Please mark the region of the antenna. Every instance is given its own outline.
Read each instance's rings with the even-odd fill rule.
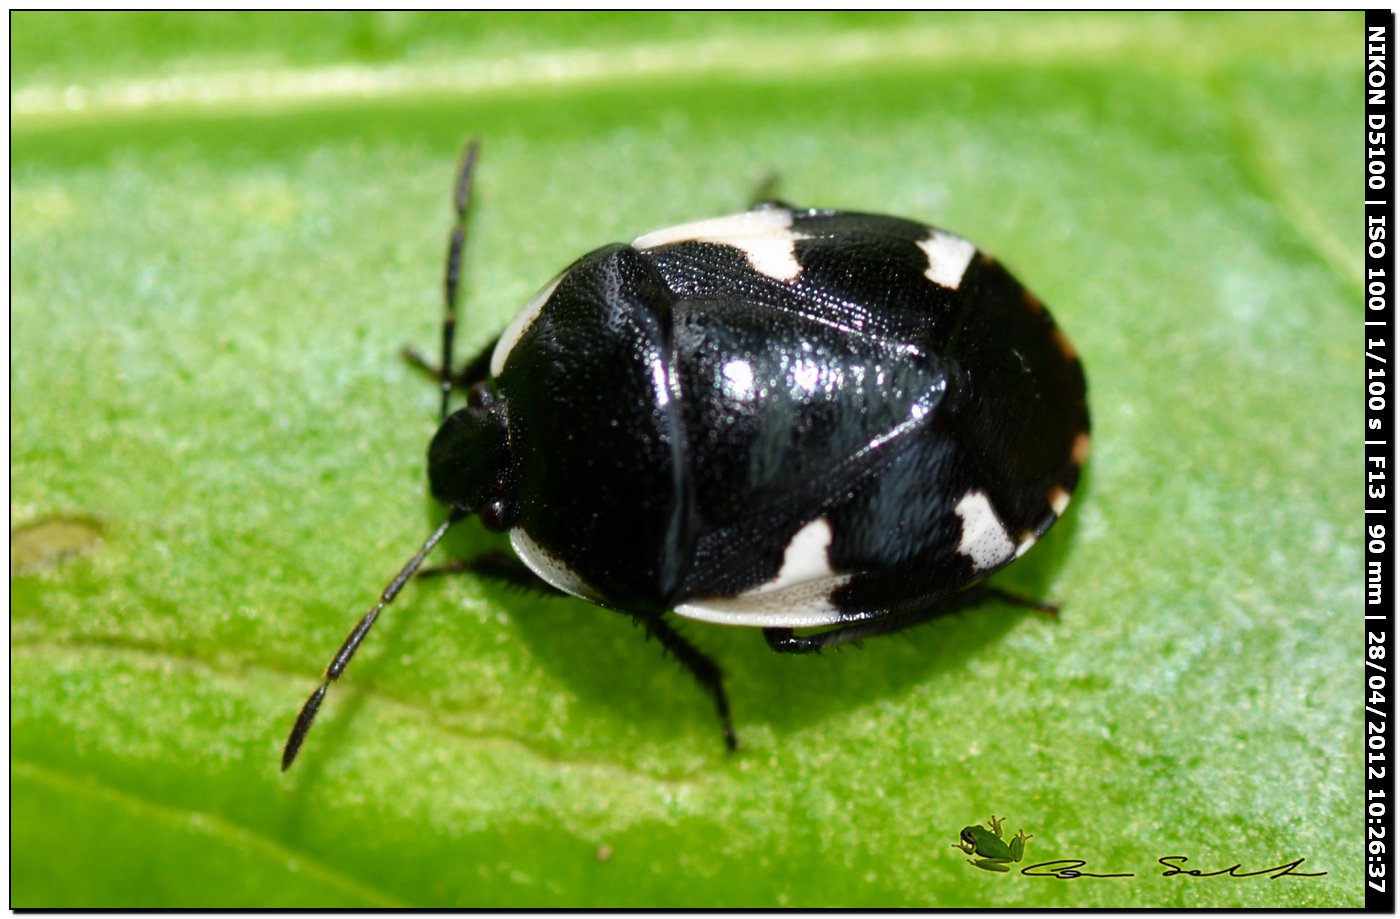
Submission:
[[[448,402],[454,384],[453,371],[453,347],[456,325],[460,275],[467,228],[467,219],[471,196],[472,178],[481,143],[474,137],[464,150],[454,190],[453,203],[456,219],[450,238],[444,280],[445,310],[442,331],[442,355],[441,372],[442,398],[441,415],[445,419],[448,413]]]
[[[464,510],[454,509],[446,520],[436,529],[419,550],[404,566],[382,592],[379,602],[364,615],[350,632],[332,659],[324,674],[323,681],[307,700],[300,711],[286,742],[281,761],[281,767],[284,772],[292,765],[319,711],[330,685],[340,677],[384,608],[391,603],[450,527],[468,515]]]

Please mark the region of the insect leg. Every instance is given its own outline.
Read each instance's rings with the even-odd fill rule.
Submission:
[[[998,599],[1053,616],[1058,609],[1053,605],[979,583],[953,596],[943,598],[927,606],[907,612],[873,618],[809,636],[796,636],[792,628],[764,628],[764,637],[774,651],[789,653],[810,653],[849,642],[898,631],[961,610],[978,605],[990,599]]]
[[[491,358],[498,339],[493,339],[487,346],[453,374],[450,383],[450,389],[467,388],[488,379]],[[416,349],[406,345],[401,352],[403,359],[426,374],[435,381],[443,382],[443,373],[441,368],[434,365]]]
[[[776,193],[780,183],[780,178],[777,172],[770,169],[763,174],[755,185],[749,197],[748,205],[750,210],[755,210],[768,207],[790,210],[798,210],[791,205],[777,198]]]
[[[726,747],[731,751],[738,749],[738,741],[731,722],[728,700],[723,687],[721,670],[714,660],[696,647],[681,635],[665,620],[656,616],[639,616],[638,618],[650,637],[655,637],[665,649],[680,662],[712,697],[721,722]]]
[[[726,745],[731,750],[737,749],[738,741],[731,722],[727,696],[723,688],[721,671],[715,661],[684,638],[665,620],[655,616],[637,616],[637,620],[646,629],[648,636],[656,638],[665,649],[682,664],[712,697],[721,722]],[[455,561],[419,571],[420,578],[457,573],[474,573],[490,579],[554,595],[566,595],[539,578],[515,557],[501,551],[485,552],[471,559]]]

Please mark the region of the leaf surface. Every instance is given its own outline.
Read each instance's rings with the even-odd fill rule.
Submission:
[[[1360,906],[1361,862],[1351,842],[1362,809],[1355,649],[1361,646],[1360,444],[1360,15],[1337,15],[201,15],[15,13],[12,18],[12,529],[22,554],[12,579],[12,906]],[[728,757],[701,691],[621,616],[464,577],[411,584],[338,686],[293,772],[277,771],[284,732],[343,633],[439,518],[423,479],[437,396],[396,354],[402,344],[434,348],[454,157],[469,133],[485,140],[468,257],[461,354],[482,346],[559,268],[597,244],[740,207],[768,169],[792,202],[901,214],[958,230],[998,256],[1049,305],[1085,359],[1096,430],[1086,480],[1066,521],[999,583],[1062,603],[1057,624],[997,605],[818,659],[775,657],[754,631],[683,624],[724,665],[744,751]],[[994,813],[1032,834],[1024,863],[1066,857],[1137,878],[1066,881],[976,871],[952,847],[961,828]],[[1161,878],[1157,857],[1188,855],[1190,868],[1269,867],[1304,856],[1314,878]],[[459,554],[501,544],[473,524],[447,542]]]

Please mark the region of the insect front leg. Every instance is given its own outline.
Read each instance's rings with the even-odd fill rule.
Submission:
[[[451,383],[448,389],[468,389],[490,378],[489,369],[492,355],[495,349],[498,338],[492,340],[479,353],[453,373],[450,381],[444,381],[442,367],[432,364],[418,349],[406,345],[401,352],[402,356],[408,363],[421,370],[434,381]]]

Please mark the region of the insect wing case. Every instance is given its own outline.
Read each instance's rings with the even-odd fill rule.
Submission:
[[[1083,369],[1042,305],[999,265],[959,237],[911,221],[875,215],[772,208],[667,231],[650,251],[679,300],[674,308],[679,371],[683,383],[698,534],[685,597],[741,597],[739,602],[681,605],[683,615],[751,625],[814,625],[884,614],[954,593],[1023,553],[1064,509],[1088,442]]]
[[[955,592],[1021,554],[1064,510],[1087,445],[1087,412],[1080,364],[1043,307],[1002,268],[961,238],[894,217],[768,208],[650,234],[630,246],[605,247],[580,260],[506,333],[497,384],[510,406],[511,440],[521,465],[516,549],[550,583],[610,606],[636,611],[666,610],[739,625],[813,625],[881,615]]]

